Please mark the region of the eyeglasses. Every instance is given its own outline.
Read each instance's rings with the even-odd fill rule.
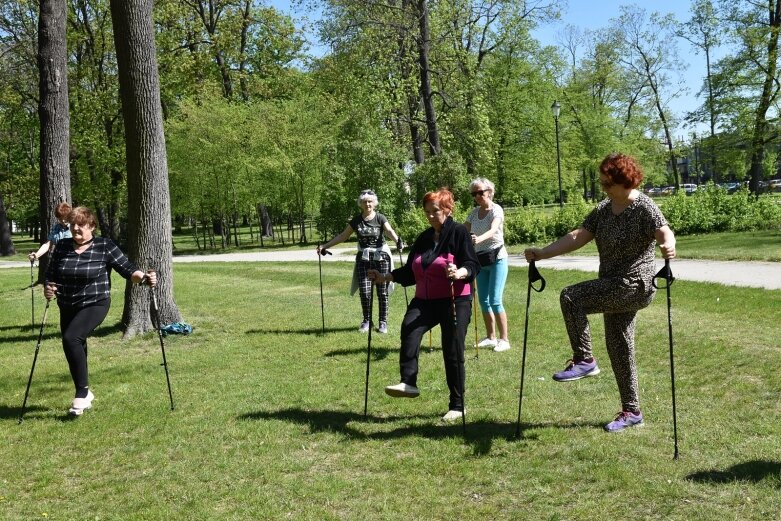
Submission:
[[[369,189],[361,191],[360,195],[369,195],[374,196],[375,194],[376,193],[372,190]]]
[[[487,190],[478,190],[471,192],[471,194],[472,197],[483,196],[486,191],[489,191]]]

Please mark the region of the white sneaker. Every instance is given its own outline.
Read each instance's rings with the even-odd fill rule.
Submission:
[[[72,405],[68,412],[72,415],[77,416],[82,415],[84,411],[92,407],[92,402],[94,398],[94,394],[89,390],[86,398],[74,398]]]
[[[493,351],[498,352],[502,352],[511,349],[511,347],[510,343],[506,340],[499,339],[497,343],[493,350]]]
[[[485,337],[478,343],[478,347],[496,347],[497,343],[497,339],[491,339],[487,337]]]
[[[461,419],[464,414],[462,411],[458,410],[449,410],[441,419],[442,421],[447,422],[454,421],[460,419]]]
[[[407,384],[402,382],[398,384],[386,386],[385,389],[385,393],[393,397],[411,398],[415,398],[419,396],[420,392],[418,388]]]

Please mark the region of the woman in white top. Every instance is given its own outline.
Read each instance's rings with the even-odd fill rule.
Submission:
[[[477,178],[470,183],[470,192],[477,205],[469,215],[465,223],[466,228],[470,231],[475,249],[481,261],[481,270],[477,277],[478,296],[486,328],[486,337],[479,342],[479,347],[493,347],[494,351],[500,352],[510,349],[508,333],[507,316],[502,302],[504,288],[508,273],[508,254],[504,246],[503,232],[504,216],[503,208],[493,202],[495,184],[485,178]]]

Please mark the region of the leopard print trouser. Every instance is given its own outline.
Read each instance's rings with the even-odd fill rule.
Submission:
[[[631,281],[621,278],[603,278],[584,282],[564,288],[560,296],[560,303],[573,353],[573,361],[578,361],[593,358],[591,334],[587,314],[603,313],[606,346],[619,390],[623,410],[639,411],[639,391],[634,339],[637,311],[648,306],[652,302],[655,292],[652,287],[648,289],[642,280]]]

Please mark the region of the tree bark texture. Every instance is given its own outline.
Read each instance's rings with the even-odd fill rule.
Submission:
[[[181,316],[174,299],[173,286],[171,216],[166,152],[152,14],[153,0],[111,0],[110,4],[119,73],[120,92],[126,139],[128,200],[128,255],[142,269],[154,269],[158,274],[157,296],[161,324],[181,321]],[[150,314],[152,289],[127,282],[125,293],[125,301],[122,321],[125,329],[125,338],[154,329]]]
[[[418,0],[418,20],[420,33],[417,40],[418,46],[418,50],[420,81],[420,93],[424,107],[427,130],[427,140],[429,144],[431,156],[436,156],[441,153],[441,149],[432,89],[430,75],[429,48],[430,50],[430,35],[429,14],[427,0]]]
[[[47,241],[49,232],[54,222],[54,209],[61,202],[71,202],[71,187],[69,165],[69,117],[66,34],[67,4],[65,0],[40,0],[40,7],[38,27],[39,36],[38,47],[39,90],[40,150],[40,191],[39,216],[42,232],[40,236],[41,243]],[[42,282],[48,263],[49,255],[41,258],[39,265],[38,282]]]
[[[7,256],[14,255],[16,252],[12,239],[11,228],[4,205],[3,195],[0,193],[0,256]]]
[[[776,76],[777,68],[779,35],[781,34],[781,0],[768,1],[768,17],[769,31],[767,45],[767,62],[764,68],[765,76],[761,93],[756,111],[751,147],[751,162],[749,172],[750,177],[749,184],[750,191],[755,194],[759,194],[759,183],[763,176],[763,166],[765,154],[765,147],[769,125],[767,119],[767,113],[774,99],[777,81]]]

